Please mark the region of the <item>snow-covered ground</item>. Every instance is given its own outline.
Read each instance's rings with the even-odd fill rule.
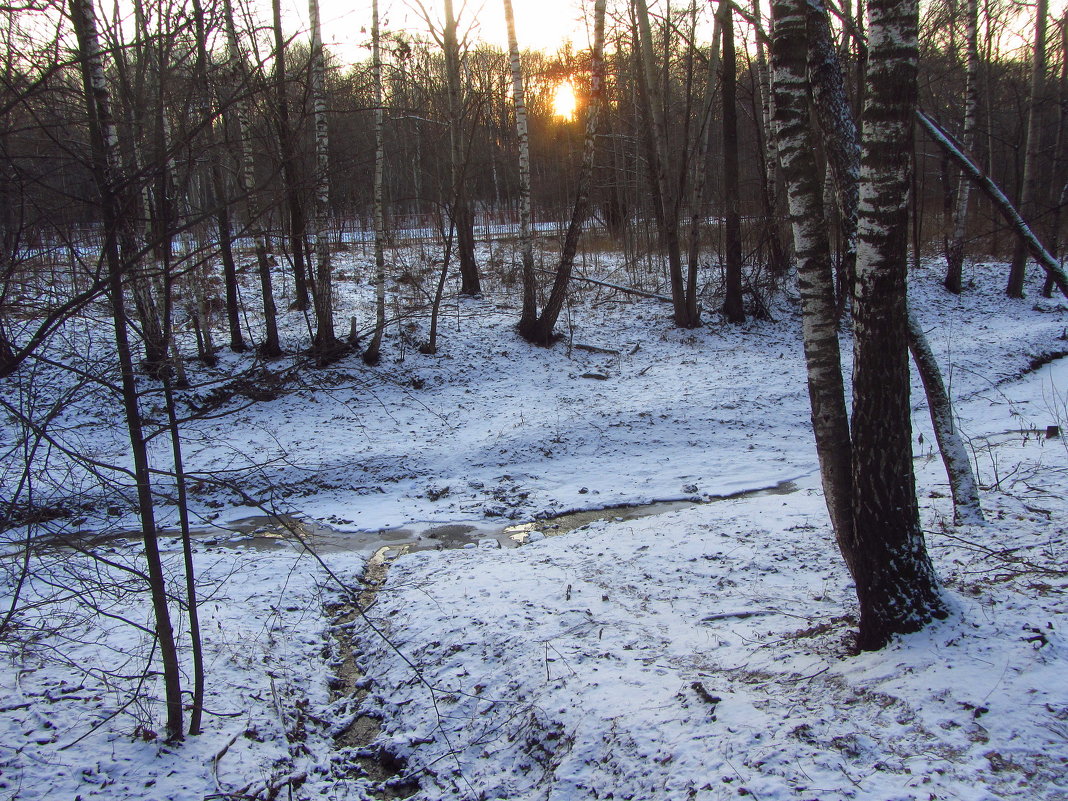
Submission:
[[[372,791],[355,757],[385,753],[397,785],[418,782],[420,799],[929,799],[1068,798],[1068,654],[1064,645],[1068,452],[1065,438],[1044,438],[1047,425],[1068,429],[1068,364],[1033,365],[1067,351],[1068,304],[1061,300],[1007,301],[1000,295],[1004,266],[975,265],[973,286],[958,299],[939,291],[936,266],[912,276],[913,298],[944,370],[979,472],[989,525],[957,528],[918,382],[915,387],[915,453],[924,528],[951,607],[951,618],[877,653],[852,656],[855,598],[831,537],[815,467],[797,314],[787,291],[771,307],[774,319],[686,332],[671,329],[666,305],[592,286],[580,291],[560,326],[567,338],[550,350],[527,347],[514,335],[515,296],[494,293],[447,308],[436,357],[416,352],[427,321],[405,320],[387,339],[383,366],[369,370],[355,356],[322,371],[273,365],[249,384],[275,397],[254,402],[200,388],[185,397],[200,409],[219,400],[224,417],[194,421],[184,428],[187,470],[226,476],[245,496],[199,481],[192,502],[199,519],[224,523],[269,509],[325,523],[360,544],[348,551],[334,533],[320,563],[293,542],[254,548],[202,536],[195,545],[210,673],[205,733],[172,747],[152,737],[163,729],[156,677],[137,678],[151,642],[144,632],[148,604],[105,581],[139,565],[136,545],[118,539],[104,545],[112,567],[59,549],[37,559],[19,603],[41,600],[51,631],[31,630],[33,607],[18,616],[28,626],[6,643],[0,686],[0,798],[220,798],[257,796],[363,799]],[[396,558],[364,621],[334,625],[339,583],[356,588],[376,531],[467,524],[479,532],[576,509],[678,499],[708,501],[641,519],[613,513],[574,531],[518,547],[421,552]],[[127,499],[108,494],[54,449],[49,454],[53,492],[69,486],[75,529],[118,530],[131,525]],[[119,408],[86,391],[54,424],[62,439],[106,461],[124,458]],[[335,698],[342,639],[356,644],[366,695]],[[361,713],[383,718],[383,732],[371,747],[335,739]],[[342,281],[339,318],[368,315],[369,287]],[[12,543],[3,555],[5,611],[18,577],[19,549]],[[198,381],[248,368],[249,358],[230,355],[216,371],[195,370]],[[84,350],[89,326],[69,332],[68,360]],[[55,399],[66,384],[35,375],[42,398]],[[181,552],[167,537],[165,553],[177,577]],[[590,271],[619,282],[608,257]],[[290,343],[297,341],[304,320],[289,312]],[[156,462],[166,466],[169,444],[153,444]],[[363,270],[355,253],[339,269]]]

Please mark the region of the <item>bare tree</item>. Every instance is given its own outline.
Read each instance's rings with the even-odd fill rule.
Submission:
[[[969,152],[974,152],[978,132],[979,68],[978,33],[978,0],[967,0],[966,19],[966,74],[963,146]],[[962,172],[959,181],[953,216],[953,226],[951,234],[946,238],[945,251],[947,267],[944,283],[945,289],[957,295],[962,292],[962,274],[964,255],[964,246],[971,185],[970,179]]]
[[[109,299],[111,303],[115,340],[120,366],[123,403],[134,462],[134,468],[146,561],[148,566],[156,635],[163,665],[166,695],[168,737],[174,741],[183,738],[183,715],[178,655],[170,617],[165,579],[158,547],[147,449],[138,402],[135,374],[127,327],[123,281],[126,270],[119,251],[120,228],[129,223],[124,217],[121,189],[124,184],[110,98],[100,46],[93,0],[70,0],[69,10],[75,31],[84,87],[93,158],[93,172],[99,196],[105,236],[103,257],[107,263]]]
[[[854,540],[850,559],[861,609],[859,647],[874,650],[885,645],[893,634],[916,631],[934,618],[946,615],[919,521],[912,460],[906,298],[908,207],[914,116],[916,106],[918,1],[914,0],[869,0],[869,55],[863,123],[857,278],[854,315],[853,411],[852,415]]]
[[[372,79],[374,86],[374,120],[375,154],[373,197],[374,215],[374,250],[375,266],[373,279],[376,291],[376,322],[372,339],[363,355],[363,361],[372,366],[380,361],[380,350],[385,324],[385,276],[384,241],[386,235],[384,217],[384,171],[385,155],[384,132],[384,104],[378,0],[372,0]]]
[[[510,65],[512,81],[512,97],[514,106],[519,153],[518,163],[520,214],[520,245],[522,264],[523,295],[520,328],[528,328],[536,322],[537,312],[535,268],[533,249],[533,219],[531,199],[531,180],[529,135],[523,76],[511,0],[503,0],[509,46]]]
[[[745,321],[743,298],[740,195],[738,157],[737,70],[734,36],[733,3],[728,0],[720,0],[718,13],[721,17],[723,44],[723,55],[721,68],[723,145],[724,216],[725,224],[725,297],[723,310],[728,320],[733,323],[741,323]]]
[[[247,99],[242,96],[234,99],[233,106],[238,120],[240,168],[238,172],[238,185],[244,198],[245,222],[255,243],[265,328],[265,338],[258,348],[260,355],[266,358],[276,358],[282,354],[279,338],[271,268],[267,254],[269,244],[268,235],[262,224],[261,210],[255,207],[256,187],[254,151]],[[251,82],[241,54],[231,0],[224,0],[224,21],[227,43],[227,51],[232,77],[240,93],[246,92]]]
[[[1045,96],[1046,50],[1046,34],[1048,11],[1048,0],[1037,0],[1031,82],[1029,93],[1022,186],[1019,201],[1019,211],[1028,222],[1033,224],[1037,206],[1037,192],[1038,182],[1041,114]],[[1016,239],[1006,290],[1008,297],[1023,298],[1027,248],[1021,240]]]
[[[592,175],[596,136],[601,112],[604,78],[604,23],[606,0],[595,0],[594,13],[594,39],[592,44],[590,67],[591,71],[590,86],[582,158],[577,179],[576,197],[556,273],[549,297],[540,316],[529,325],[520,327],[520,334],[529,342],[547,347],[555,341],[554,328],[564,303],[582,227],[589,215],[589,192]]]
[[[450,162],[452,178],[452,215],[455,222],[461,281],[461,294],[475,296],[481,293],[480,277],[474,252],[473,218],[466,185],[467,149],[465,143],[464,105],[461,88],[460,44],[458,34],[458,22],[454,10],[453,0],[445,0],[444,6],[445,14],[443,37],[449,110]]]
[[[283,35],[281,19],[281,0],[272,0],[274,48],[275,120],[281,154],[282,180],[293,265],[296,308],[303,311],[308,308],[308,256],[305,239],[306,233],[306,213],[300,191],[295,135],[291,125],[288,91],[287,58],[287,44]]]
[[[854,535],[852,509],[851,446],[838,337],[837,312],[827,224],[824,213],[821,182],[810,125],[809,82],[806,67],[809,40],[806,0],[776,0],[772,5],[773,18],[772,61],[774,72],[774,118],[792,225],[802,305],[803,333],[813,427],[825,498],[839,548],[852,570]]]

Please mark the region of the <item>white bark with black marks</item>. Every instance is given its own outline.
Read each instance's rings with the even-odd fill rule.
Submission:
[[[944,617],[945,610],[919,521],[913,469],[906,301],[909,189],[918,65],[918,0],[869,0],[869,58],[863,124],[857,275],[854,302],[854,346],[852,435],[853,453],[854,572],[861,613],[858,645],[863,649],[879,649],[894,635],[916,631],[936,617]]]

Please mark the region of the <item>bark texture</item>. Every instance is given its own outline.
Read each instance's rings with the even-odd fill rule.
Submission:
[[[977,483],[967,448],[956,426],[951,402],[935,357],[927,339],[913,312],[909,308],[908,316],[909,347],[924,386],[937,443],[948,475],[954,506],[956,522],[969,524],[982,523],[984,518],[981,508]]]
[[[837,326],[837,309],[830,253],[828,228],[824,213],[820,174],[815,157],[815,146],[810,127],[809,82],[805,71],[808,46],[806,0],[776,0],[772,7],[774,22],[772,61],[774,72],[774,119],[792,226],[802,306],[803,333],[812,421],[826,502],[840,551],[852,571],[853,524],[851,482],[851,447]]]
[[[807,17],[809,44],[808,66],[817,121],[824,138],[823,142],[838,203],[841,220],[842,251],[839,266],[839,305],[846,308],[855,280],[859,194],[860,154],[859,139],[845,87],[845,79],[832,37],[826,10],[821,0],[813,0],[808,4]]]
[[[506,21],[512,82],[512,96],[514,108],[519,152],[518,164],[520,213],[520,244],[522,264],[522,276],[523,294],[520,327],[528,327],[536,320],[537,312],[535,268],[533,249],[533,221],[531,195],[531,177],[528,121],[520,54],[515,28],[514,15],[511,0],[503,0]]]
[[[852,418],[854,543],[852,564],[861,611],[859,647],[878,650],[895,634],[916,631],[945,612],[919,521],[912,461],[906,299],[908,203],[916,96],[918,6],[916,0],[869,0],[869,58],[864,111],[857,272],[853,319],[855,335]]]

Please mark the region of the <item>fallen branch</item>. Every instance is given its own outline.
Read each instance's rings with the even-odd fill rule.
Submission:
[[[963,151],[953,140],[951,136],[917,108],[916,115],[921,125],[935,142],[958,164],[962,171],[991,201],[998,209],[1038,264],[1044,268],[1048,276],[1057,286],[1065,297],[1068,297],[1068,276],[1056,258],[1045,249],[1016,209],[1000,189]]]
[[[611,349],[580,343],[574,343],[573,348],[581,350],[596,353],[620,356],[621,352],[618,350]]]
[[[590,278],[571,275],[571,280],[584,282],[616,290],[624,293],[658,300],[669,303],[673,302],[670,297],[665,296],[632,288],[617,285]],[[535,268],[537,271],[547,275],[556,275],[555,271],[547,270],[543,268]]]

